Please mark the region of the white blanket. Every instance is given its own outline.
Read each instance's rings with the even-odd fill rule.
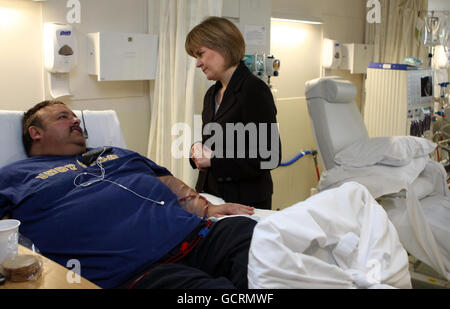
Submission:
[[[383,209],[373,198],[365,187],[359,184],[351,182],[340,187],[322,192],[281,211],[276,212],[258,223],[255,228],[249,254],[248,273],[249,287],[269,289],[276,288],[375,288],[386,287],[411,288],[407,254],[400,242],[396,231]]]
[[[323,173],[318,186],[319,191],[335,187],[349,181],[353,181],[363,184],[385,209],[390,219],[396,228],[403,246],[413,255],[430,266],[450,281],[450,227],[450,201],[446,178],[446,172],[440,164],[425,157],[420,157],[412,160],[407,166],[395,167],[380,165],[356,168],[337,166]],[[433,203],[432,197],[440,202]]]

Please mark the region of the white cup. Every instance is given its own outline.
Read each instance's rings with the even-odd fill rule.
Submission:
[[[17,255],[18,251],[18,232],[20,221],[13,219],[8,219],[4,220],[0,220],[0,266],[6,258],[13,258]]]

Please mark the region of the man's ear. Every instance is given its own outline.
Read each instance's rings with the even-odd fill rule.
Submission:
[[[40,140],[42,137],[42,129],[36,126],[30,126],[28,129],[29,134],[32,140],[35,141]]]

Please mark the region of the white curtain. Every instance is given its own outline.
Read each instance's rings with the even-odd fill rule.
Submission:
[[[158,27],[159,39],[158,64],[156,80],[150,87],[151,120],[149,136],[148,157],[157,163],[169,169],[174,175],[193,188],[197,177],[197,171],[192,169],[188,160],[189,148],[193,141],[201,135],[201,118],[193,116],[200,113],[203,103],[203,97],[207,89],[212,83],[206,80],[201,70],[196,69],[196,61],[185,52],[185,38],[189,31],[207,16],[221,16],[222,6],[222,0],[149,0],[149,32],[153,34]],[[197,118],[196,131],[194,134],[194,118]]]
[[[411,56],[421,59],[426,64],[428,60],[427,51],[421,41],[420,34],[416,29],[419,16],[419,11],[427,10],[428,0],[380,0],[381,8],[381,23],[366,23],[366,43],[374,45],[374,62],[403,63],[405,56]]]

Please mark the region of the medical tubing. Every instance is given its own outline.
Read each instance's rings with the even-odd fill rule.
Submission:
[[[316,172],[318,180],[320,180],[320,175],[318,167],[317,158],[317,151],[315,150],[306,150],[308,151],[303,151],[296,156],[292,159],[286,162],[282,162],[281,161],[280,166],[288,166],[292,164],[304,156],[309,154],[313,155]]]
[[[317,152],[314,150],[310,151],[308,150],[300,153],[292,159],[286,162],[284,162],[280,163],[280,166],[287,166],[292,164],[298,160],[299,159],[306,155],[313,154],[311,155],[315,155]]]

